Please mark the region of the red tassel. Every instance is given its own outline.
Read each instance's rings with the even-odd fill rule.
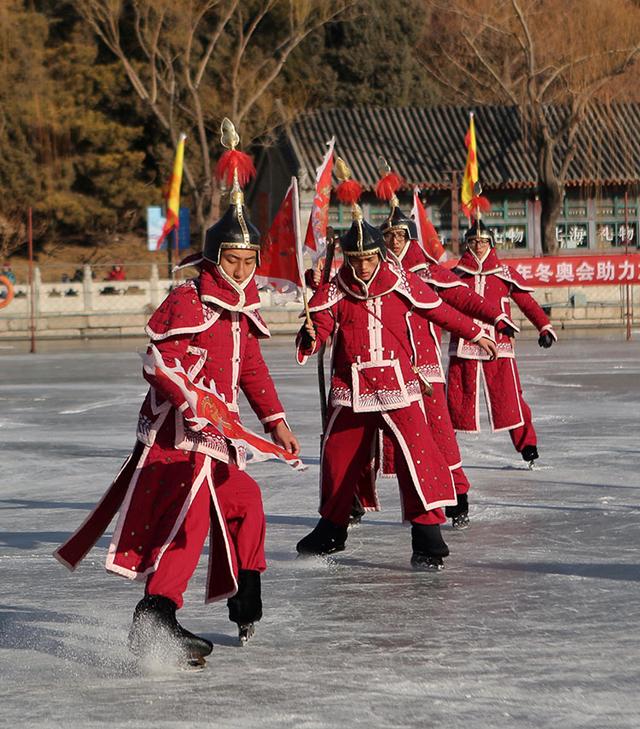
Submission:
[[[216,177],[221,181],[225,181],[228,188],[233,184],[234,172],[237,170],[239,184],[243,188],[256,174],[256,170],[252,158],[247,154],[235,149],[225,152],[218,161],[215,170]]]
[[[346,205],[352,205],[357,203],[362,193],[362,188],[360,184],[353,180],[346,180],[341,182],[336,189],[336,194],[339,201]]]
[[[398,175],[392,172],[389,172],[377,182],[375,189],[376,196],[382,200],[391,200],[403,182]]]
[[[491,205],[489,200],[483,196],[478,195],[473,197],[468,205],[462,205],[463,212],[465,216],[472,220],[475,220],[477,216],[477,212],[486,213],[491,210]]]

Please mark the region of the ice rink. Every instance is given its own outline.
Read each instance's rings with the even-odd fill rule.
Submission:
[[[471,485],[471,529],[461,533],[443,530],[452,553],[442,574],[414,573],[410,568],[410,529],[401,525],[396,481],[379,481],[383,510],[350,532],[346,551],[330,560],[296,560],[295,544],[317,522],[319,421],[315,361],[302,369],[293,362],[291,339],[276,339],[263,347],[295,432],[300,436],[309,471],[299,474],[277,462],[256,464],[250,471],[262,486],[268,519],[267,550],[269,568],[263,579],[264,617],[250,646],[240,650],[224,604],[204,605],[204,563],[193,578],[180,619],[184,626],[209,638],[216,645],[204,673],[184,673],[161,665],[142,673],[127,652],[126,638],[133,608],[142,595],[142,585],[105,573],[106,536],[73,575],[52,558],[51,553],[80,523],[108,485],[133,445],[137,411],[146,390],[137,353],[144,343],[94,344],[30,355],[5,342],[0,349],[0,727],[196,727],[424,727],[478,729],[550,728],[627,729],[640,727],[640,342],[601,339],[564,340],[546,352],[530,340],[519,343],[520,372],[539,436],[540,466],[529,472],[504,433],[477,435],[459,438]],[[244,406],[245,424],[258,430],[257,420]]]

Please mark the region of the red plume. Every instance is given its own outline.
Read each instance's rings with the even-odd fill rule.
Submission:
[[[216,177],[221,181],[224,180],[229,187],[233,184],[234,172],[237,170],[239,184],[243,188],[256,174],[256,170],[252,158],[247,154],[235,149],[225,151],[218,161],[215,170]]]
[[[491,209],[491,205],[489,201],[486,197],[479,195],[475,195],[468,205],[462,205],[463,213],[470,219],[476,220],[478,210],[482,213],[488,213]]]
[[[403,182],[400,177],[393,172],[389,172],[377,182],[375,189],[376,196],[382,200],[391,200]]]
[[[362,188],[360,184],[353,180],[345,180],[340,183],[336,189],[336,194],[339,201],[346,205],[352,205],[357,203],[362,193]]]

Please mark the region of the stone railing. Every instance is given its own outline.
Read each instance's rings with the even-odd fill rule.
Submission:
[[[34,279],[36,334],[42,338],[70,338],[120,336],[144,336],[144,327],[150,315],[170,291],[172,280],[159,278],[157,265],[152,266],[150,278],[119,281],[94,281],[91,268],[86,265],[82,282],[43,283],[36,267]],[[625,286],[589,286],[585,287],[554,287],[537,289],[534,296],[547,311],[557,329],[585,329],[625,327],[626,322]],[[261,291],[262,312],[273,333],[291,333],[299,329],[302,304],[270,291]],[[0,338],[22,339],[29,336],[29,286],[17,284],[15,288],[15,297],[7,307],[0,309]],[[532,333],[532,328],[514,305],[514,316],[517,323],[522,325],[523,334]],[[640,307],[640,285],[630,288],[633,307]]]

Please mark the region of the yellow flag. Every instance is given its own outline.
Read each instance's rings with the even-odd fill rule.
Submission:
[[[472,210],[472,204],[474,197],[474,187],[478,180],[478,167],[476,149],[476,139],[473,112],[470,116],[469,128],[465,138],[465,144],[467,148],[467,157],[461,190],[461,202],[464,213],[469,217]]]
[[[156,244],[156,250],[158,249],[166,237],[173,229],[178,230],[179,225],[180,194],[184,156],[184,150],[186,135],[181,133],[176,150],[172,175],[169,182],[169,188],[167,198],[167,207],[165,224]]]

